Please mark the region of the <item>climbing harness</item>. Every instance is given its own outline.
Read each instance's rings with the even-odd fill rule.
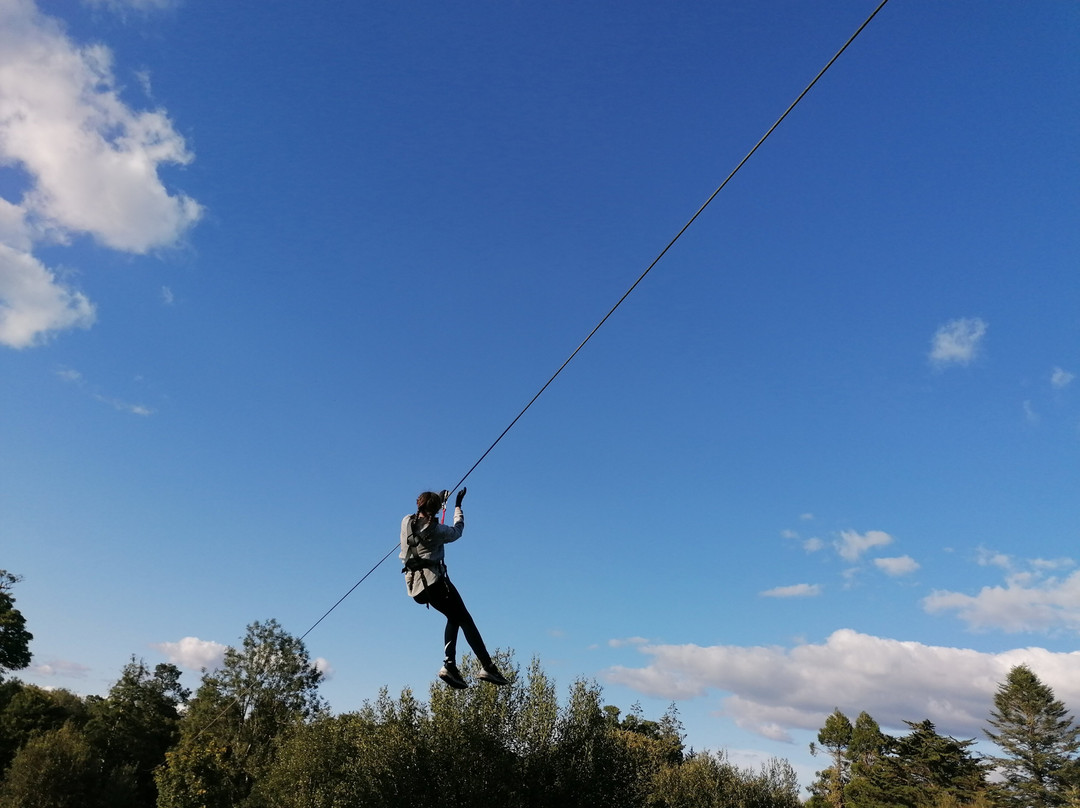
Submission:
[[[419,574],[422,586],[422,592],[426,593],[428,586],[427,576],[424,574],[424,570],[434,570],[440,579],[448,579],[448,572],[444,560],[437,560],[420,556],[418,547],[427,547],[422,535],[415,530],[418,514],[409,517],[408,528],[409,532],[406,541],[406,552],[401,573],[408,575]],[[408,577],[406,581],[411,592],[413,579]],[[442,512],[445,518],[445,504]],[[444,492],[447,496],[449,492]]]

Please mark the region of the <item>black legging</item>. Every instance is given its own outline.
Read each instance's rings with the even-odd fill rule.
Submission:
[[[444,634],[444,647],[445,661],[452,664],[456,662],[456,646],[459,628],[464,632],[466,640],[481,664],[485,668],[491,666],[491,660],[481,636],[457,589],[447,577],[443,576],[435,583],[427,587],[419,594],[414,597],[415,602],[433,607],[447,618]]]

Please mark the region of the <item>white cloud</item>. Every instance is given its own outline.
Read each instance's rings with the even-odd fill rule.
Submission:
[[[322,657],[318,657],[313,662],[311,666],[322,674],[324,680],[330,680],[336,672],[335,670],[328,660]]]
[[[764,597],[784,598],[799,597],[813,597],[821,594],[821,589],[820,585],[802,583],[794,585],[778,587],[761,592],[760,595]]]
[[[647,644],[650,641],[646,638],[635,636],[633,637],[612,639],[608,640],[608,646],[614,648],[619,648],[627,646],[638,646]]]
[[[1029,562],[1032,567],[1038,570],[1053,570],[1066,569],[1074,567],[1076,563],[1072,558],[1062,558],[1054,559],[1044,559],[1040,558],[1032,559]]]
[[[59,281],[54,274],[29,253],[20,251],[0,242],[0,343],[15,348],[26,348],[42,341],[50,332],[77,327],[88,328],[96,319],[95,309],[86,296]]]
[[[639,649],[652,660],[643,668],[614,667],[605,671],[603,678],[650,696],[676,700],[700,697],[713,690],[729,693],[722,701],[723,712],[743,728],[776,740],[791,741],[791,730],[819,730],[826,716],[837,706],[852,718],[864,709],[885,727],[903,729],[903,721],[930,719],[944,732],[959,737],[981,737],[996,688],[1014,665],[1027,664],[1066,703],[1080,703],[1080,652],[1056,653],[1037,648],[1018,649],[996,654],[880,638],[841,628],[821,644],[802,644],[793,648],[683,645],[651,645]]]
[[[834,542],[834,547],[842,558],[850,562],[857,561],[862,554],[873,547],[889,545],[894,540],[890,535],[882,531],[871,530],[863,534],[853,531],[841,531],[839,541]]]
[[[993,551],[980,547],[977,552],[977,563],[981,566],[996,566],[1006,570],[1011,570],[1013,566],[1012,558],[1006,554]]]
[[[954,364],[968,364],[974,359],[988,327],[986,323],[979,318],[962,318],[951,321],[939,328],[933,338],[929,357],[932,363],[939,366]]]
[[[38,676],[83,679],[91,669],[87,666],[71,661],[53,659],[48,661],[31,666],[29,670]]]
[[[934,591],[922,601],[923,608],[930,613],[953,612],[973,630],[1000,630],[1011,633],[1022,632],[1040,632],[1061,629],[1080,632],[1080,570],[1064,578],[1046,575],[1047,570],[1056,568],[1033,563],[1033,569],[1010,572],[1006,577],[1004,585],[984,587],[975,595],[943,590]]]
[[[886,558],[880,558],[874,559],[874,564],[886,574],[894,577],[909,574],[919,569],[920,565],[914,559],[906,555],[905,556]]]
[[[186,637],[176,642],[165,642],[153,644],[152,647],[163,653],[170,662],[184,668],[192,670],[212,669],[221,666],[227,646],[217,642],[201,640],[195,637]]]
[[[32,246],[39,241],[65,242],[73,235],[87,234],[111,249],[141,254],[174,244],[201,215],[200,205],[183,194],[170,195],[157,175],[160,164],[187,164],[193,157],[163,111],[134,111],[120,99],[112,69],[112,53],[102,45],[79,46],[66,36],[57,21],[39,12],[32,0],[0,0],[0,166],[12,167],[25,176],[25,187],[18,202],[0,199],[0,344],[21,349],[41,342],[54,332],[93,324],[95,308],[84,295],[68,286],[31,254]]]
[[[154,410],[142,404],[135,404],[119,399],[110,397],[94,393],[93,398],[112,407],[118,411],[140,416],[147,417],[153,414]]]
[[[180,0],[84,0],[88,5],[104,7],[112,11],[121,12],[128,10],[147,12],[171,9],[180,5]]]
[[[825,544],[819,537],[813,537],[803,541],[803,548],[808,552],[816,552],[824,548]]]
[[[154,410],[142,404],[136,404],[89,389],[85,379],[79,371],[69,368],[62,368],[57,371],[57,376],[64,381],[84,390],[95,400],[108,405],[119,411],[144,417],[152,415]]]
[[[1051,375],[1051,382],[1052,386],[1058,389],[1062,389],[1070,384],[1075,378],[1074,374],[1059,367],[1055,367]]]

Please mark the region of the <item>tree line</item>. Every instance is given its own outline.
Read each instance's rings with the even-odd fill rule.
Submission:
[[[433,682],[425,702],[407,688],[394,698],[386,688],[356,711],[335,716],[317,690],[322,679],[303,643],[271,620],[250,624],[240,645],[227,649],[221,667],[205,672],[194,695],[179,683],[180,672],[173,664],[150,666],[132,657],[106,696],[81,698],[65,690],[46,690],[11,678],[0,682],[0,808],[334,808],[492,805],[501,808],[592,807],[691,808],[720,805],[735,808],[795,808],[800,804],[798,778],[788,762],[774,759],[758,768],[737,767],[722,753],[688,751],[674,705],[657,721],[646,719],[636,705],[626,713],[603,702],[601,688],[589,680],[574,681],[563,701],[537,659],[522,671],[509,651],[498,654],[498,665],[510,681],[507,687],[477,686],[459,692]],[[0,656],[0,673],[27,666],[29,633],[9,637],[0,611],[0,647],[19,649],[20,655]],[[461,667],[468,677],[480,669],[468,656]],[[9,576],[2,605],[14,611]]]
[[[931,721],[905,722],[911,732],[897,738],[882,732],[877,722],[864,710],[853,722],[837,708],[827,719],[810,751],[827,755],[832,764],[817,773],[806,808],[957,808],[961,806],[973,808],[1080,808],[1080,730],[1062,702],[1026,665],[1014,666],[996,692],[985,735],[1000,749],[1000,755],[981,757],[973,752],[974,739],[962,740],[940,735]]]
[[[0,570],[0,808],[334,808],[492,805],[501,808],[594,808],[795,808],[801,801],[795,770],[786,760],[774,759],[757,768],[737,767],[721,752],[687,750],[675,705],[656,721],[646,719],[636,705],[627,712],[603,703],[601,687],[589,679],[572,682],[563,701],[537,659],[522,670],[508,651],[497,655],[509,687],[476,686],[459,692],[433,682],[424,701],[407,688],[394,698],[386,688],[356,711],[335,715],[318,692],[322,678],[303,644],[273,620],[253,623],[217,669],[204,672],[195,694],[181,685],[179,668],[130,659],[107,695],[82,698],[64,690],[46,690],[3,675],[29,665],[29,633],[11,595],[18,578]],[[864,711],[852,722],[838,708],[828,717],[810,750],[829,760],[810,787],[809,808],[1080,808],[1080,733],[1064,706],[1030,669],[1018,665],[998,689],[986,732],[1002,754],[983,758],[973,751],[974,742],[941,735],[930,721],[908,722],[909,734],[891,737]],[[463,660],[466,676],[479,671],[475,660]]]

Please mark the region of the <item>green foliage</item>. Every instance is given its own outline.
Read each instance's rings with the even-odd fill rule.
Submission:
[[[827,718],[817,737],[818,747],[811,743],[810,752],[816,756],[818,748],[823,748],[831,757],[832,765],[817,773],[818,778],[811,787],[813,805],[829,806],[831,808],[842,808],[845,804],[845,790],[850,779],[850,765],[849,746],[851,742],[854,729],[850,721],[837,707]]]
[[[931,721],[907,724],[912,732],[898,739],[882,733],[876,721],[865,711],[859,715],[853,727],[838,709],[828,719],[817,739],[833,756],[834,765],[819,773],[817,781],[812,786],[808,808],[843,805],[847,808],[956,808],[989,804],[989,788],[986,782],[986,766],[968,751],[974,742],[939,735]]]
[[[281,744],[298,726],[321,715],[326,708],[316,689],[323,676],[311,663],[305,645],[282,629],[275,620],[250,624],[240,648],[228,648],[221,670],[206,674],[180,723],[180,742],[166,757],[166,765],[156,773],[160,808],[185,808],[199,806],[259,806],[267,803],[264,796],[253,788],[273,766]]]
[[[904,806],[911,808],[940,805],[973,805],[986,794],[985,765],[968,751],[974,742],[939,735],[930,720],[918,723],[906,722],[912,731],[906,736],[889,739],[885,752],[872,767],[867,768],[858,779],[853,778],[848,790],[849,804],[853,808],[875,808],[879,806]]]
[[[275,762],[253,792],[271,808],[343,808],[368,805],[397,808],[431,805],[441,808],[482,805],[516,808],[618,806],[622,808],[688,808],[714,805],[729,808],[796,808],[799,788],[789,764],[773,760],[759,773],[742,771],[711,755],[684,756],[681,725],[673,707],[658,721],[645,720],[636,707],[622,720],[618,708],[602,705],[600,687],[583,679],[572,684],[566,706],[559,706],[554,685],[535,659],[524,675],[507,654],[499,654],[497,663],[511,683],[501,688],[480,683],[459,692],[434,683],[428,704],[420,702],[407,689],[395,700],[385,691],[355,714],[327,716],[296,726],[280,747]],[[467,658],[462,667],[466,675],[477,671],[475,661]]]
[[[987,736],[1000,747],[1004,755],[993,759],[1003,776],[1002,799],[1006,804],[1031,808],[1037,806],[1060,806],[1073,799],[1080,786],[1077,776],[1075,755],[1080,746],[1080,731],[1062,703],[1054,698],[1053,690],[1046,685],[1026,666],[1020,665],[1011,669],[1005,682],[1000,685],[994,699],[994,706],[989,722],[994,731],[986,731]]]
[[[154,771],[165,762],[166,752],[178,741],[179,707],[186,703],[190,692],[179,683],[180,671],[174,665],[158,664],[152,673],[143,661],[132,658],[105,699],[93,699],[88,705],[90,717],[84,729],[107,768],[113,771],[127,770],[133,783],[131,801],[124,803],[113,803],[113,808],[122,808],[127,805],[151,808],[157,803],[157,790],[154,780]]]
[[[791,765],[775,758],[756,770],[734,767],[722,753],[685,753],[681,721],[673,705],[658,721],[645,718],[637,704],[626,714],[602,701],[601,687],[589,680],[573,681],[561,705],[553,682],[535,659],[523,673],[508,652],[496,657],[510,684],[500,688],[476,680],[478,662],[467,657],[461,666],[472,687],[458,691],[433,682],[425,703],[406,688],[396,700],[385,690],[355,713],[332,716],[317,693],[321,675],[312,665],[303,644],[272,621],[250,625],[240,647],[228,649],[222,669],[205,674],[194,699],[180,683],[180,671],[170,664],[150,668],[133,657],[105,698],[88,697],[0,680],[0,808],[79,806],[83,808],[411,808],[419,804],[450,808],[488,804],[508,808],[798,808],[800,787]],[[831,764],[819,773],[806,808],[1016,808],[1034,806],[1080,808],[1080,732],[1050,690],[1021,665],[998,690],[989,734],[1010,756],[995,759],[1007,779],[1000,786],[989,782],[987,764],[970,753],[973,742],[940,735],[930,721],[908,722],[909,734],[891,738],[865,711],[852,723],[838,708],[828,717],[811,750],[827,752]]]
[[[30,663],[32,656],[29,650],[29,644],[34,636],[25,629],[26,620],[19,610],[14,607],[15,600],[11,593],[12,586],[19,582],[22,578],[4,570],[0,570],[0,680],[5,671],[19,670],[27,667]]]
[[[58,729],[70,722],[80,727],[85,723],[87,716],[86,706],[81,699],[66,690],[48,690],[32,685],[25,685],[19,682],[5,682],[2,687],[4,701],[0,719],[0,771],[9,765],[17,751],[29,741],[34,735]]]
[[[34,735],[16,754],[7,772],[0,795],[0,808],[108,808],[129,803],[134,785],[130,770],[108,770],[98,757],[86,735],[70,722],[59,728]]]
[[[665,766],[654,779],[649,808],[796,808],[800,805],[798,777],[786,761],[771,759],[758,771],[742,769],[730,763],[724,753],[692,753],[679,763]]]

